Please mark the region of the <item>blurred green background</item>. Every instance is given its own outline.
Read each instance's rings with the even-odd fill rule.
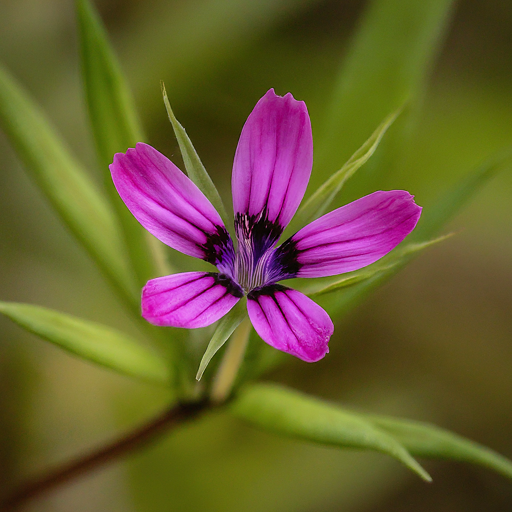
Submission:
[[[493,180],[449,227],[458,235],[427,251],[337,326],[328,357],[311,366],[293,358],[266,377],[355,408],[434,422],[476,440],[512,458],[512,236],[512,175],[503,173]],[[186,129],[229,205],[231,163],[242,124],[258,99],[272,86],[280,95],[289,91],[308,104],[314,131],[322,119],[350,38],[366,5],[358,0],[101,0],[96,3],[131,85],[150,142],[180,165],[180,156],[161,98],[159,80],[164,79],[176,114]],[[143,453],[135,454],[27,505],[27,511],[160,511],[349,512],[512,511],[512,484],[488,470],[450,462],[424,462],[435,482],[428,486],[393,460],[380,455],[324,448],[285,439],[251,429],[219,413],[165,437]],[[496,150],[512,142],[512,4],[507,0],[461,0],[457,5],[423,97],[417,129],[412,132],[407,151],[385,178],[385,187],[409,189],[426,208],[446,188]],[[0,360],[0,480],[3,487],[105,442],[161,410],[169,399],[165,392],[84,363],[29,335],[1,317]],[[131,331],[135,330],[94,266],[63,227],[24,172],[4,136],[0,134],[0,299],[36,303]],[[24,83],[101,184],[82,95],[73,2],[65,0],[3,0],[0,4],[0,60]],[[357,193],[357,184],[341,198],[344,203]],[[345,158],[364,140],[358,140],[355,147],[339,148]]]

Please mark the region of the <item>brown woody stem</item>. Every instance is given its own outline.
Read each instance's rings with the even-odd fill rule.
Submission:
[[[81,476],[103,465],[144,446],[169,430],[194,418],[212,406],[208,401],[205,400],[191,403],[181,403],[167,410],[149,422],[115,441],[89,454],[76,459],[39,477],[37,477],[22,484],[3,500],[0,506],[2,511],[14,510],[27,501],[37,497],[56,487]]]

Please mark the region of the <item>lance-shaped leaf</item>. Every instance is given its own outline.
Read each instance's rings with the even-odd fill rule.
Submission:
[[[367,416],[368,420],[380,429],[386,431],[407,448],[410,453],[419,457],[454,460],[476,464],[496,471],[507,477],[512,479],[512,461],[488,448],[434,425],[421,422],[378,416]]]
[[[308,290],[303,290],[306,295],[313,297],[329,294],[365,281],[390,273],[406,258],[411,256],[451,237],[454,233],[450,233],[429,241],[421,243],[412,243],[406,244],[402,247],[399,247],[382,260],[372,265],[368,268],[346,274],[342,277],[333,279],[328,284]]]
[[[405,0],[373,0],[369,4],[343,63],[332,101],[327,106],[327,117],[317,152],[317,162],[322,170],[339,167],[371,132],[384,116],[396,109],[406,101],[411,103],[410,113],[415,112],[415,102],[419,98],[446,27],[454,0],[432,0],[424,2]],[[369,179],[370,174],[366,172],[365,179],[350,183],[359,187],[357,196],[377,188]],[[401,130],[397,130],[396,135],[401,139]],[[361,184],[367,188],[361,191]]]
[[[368,161],[377,148],[383,136],[399,114],[401,109],[391,114],[386,118],[366,141],[349,159],[343,166],[343,167],[328,178],[308,199],[299,209],[293,221],[293,226],[291,230],[293,233],[302,227],[323,215],[340,191],[347,180],[354,175],[357,170]]]
[[[84,170],[70,153],[42,112],[5,70],[0,69],[0,123],[30,174],[64,222],[86,249],[105,273],[124,299],[126,299],[135,311],[139,311],[139,292],[128,266],[126,249],[119,236],[120,228],[108,203],[89,178]]]
[[[375,450],[390,455],[398,460],[425,480],[430,481],[430,476],[412,457],[404,447],[390,435],[374,426],[362,416],[295,391],[274,385],[259,384],[245,388],[231,406],[231,411],[238,417],[264,429],[280,434],[322,444],[348,448]]]
[[[232,310],[220,320],[215,331],[201,360],[196,377],[197,381],[201,379],[204,372],[213,357],[229,338],[247,315],[247,309],[246,300],[240,300]]]
[[[132,338],[114,329],[42,307],[27,304],[0,302],[0,312],[27,330],[81,358],[111,369],[120,373],[141,379],[165,384],[169,384],[171,376],[169,367],[164,358]]]
[[[186,171],[190,178],[210,201],[220,215],[226,227],[230,225],[226,211],[221,198],[213,182],[201,161],[191,141],[182,125],[178,121],[173,112],[169,101],[167,95],[164,83],[161,82],[162,93],[166,110],[180,148]]]
[[[346,275],[333,281],[326,285],[308,290],[303,290],[306,295],[310,297],[317,297],[334,293],[348,287],[350,287],[362,282],[367,281],[373,278],[386,273],[398,265],[398,261],[396,261],[391,264],[384,266],[380,265],[376,265],[369,270],[357,271]]]
[[[136,273],[140,287],[155,275],[152,254],[148,245],[148,235],[128,210],[120,198],[113,184],[109,169],[115,153],[122,152],[144,140],[143,134],[136,113],[131,95],[113,51],[110,46],[103,26],[98,15],[88,0],[77,0],[77,9],[81,55],[82,73],[89,115],[100,164],[104,176],[107,191],[120,220],[133,269]]]

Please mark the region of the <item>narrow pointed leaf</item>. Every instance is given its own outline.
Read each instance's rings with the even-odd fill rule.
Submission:
[[[424,2],[405,0],[373,0],[368,5],[342,66],[333,97],[326,111],[327,116],[316,158],[321,169],[338,168],[371,132],[384,116],[396,109],[407,100],[411,106],[406,117],[415,112],[417,101],[420,97],[447,26],[453,0],[432,0]],[[369,171],[365,173],[365,180],[351,183],[352,187],[364,185],[374,191],[375,179],[371,183]],[[405,132],[397,129],[391,139],[397,138],[399,144]],[[406,126],[405,117],[402,121],[402,128]],[[385,170],[381,164],[380,171]]]
[[[377,416],[367,416],[368,420],[380,429],[386,431],[407,448],[410,453],[419,457],[454,460],[472,463],[494,470],[509,478],[512,478],[512,461],[506,458],[490,449],[463,437],[433,425],[425,423],[401,419]]]
[[[220,320],[215,331],[201,360],[196,378],[199,381],[211,360],[217,352],[225,343],[244,319],[247,316],[246,301],[241,299],[236,306],[226,315]]]
[[[412,457],[403,446],[390,435],[375,427],[362,416],[345,410],[339,407],[286,388],[274,385],[257,384],[246,388],[232,404],[231,411],[237,417],[257,426],[275,433],[322,444],[348,448],[374,450],[390,455],[398,460],[426,481],[431,481],[430,476]]]
[[[382,260],[372,265],[368,268],[346,274],[341,278],[337,278],[328,284],[304,292],[311,297],[316,297],[336,292],[344,288],[352,286],[379,276],[382,276],[390,272],[402,262],[405,257],[408,257],[429,247],[445,240],[453,236],[452,232],[429,241],[421,243],[412,243],[406,244],[402,247],[399,247]]]
[[[226,211],[221,198],[213,182],[201,161],[191,141],[182,125],[178,121],[173,112],[169,101],[167,95],[164,83],[161,82],[162,93],[166,110],[180,148],[186,171],[190,178],[210,201],[220,215],[226,227],[230,225]]]
[[[414,242],[408,243],[403,245],[403,247],[399,246],[395,252],[397,254],[391,253],[392,258],[397,260],[407,256],[413,255],[441,242],[443,242],[455,235],[455,232],[451,232],[446,234],[424,242]]]
[[[82,72],[88,109],[101,168],[110,199],[119,217],[128,249],[132,266],[137,275],[139,286],[144,285],[155,273],[152,255],[148,245],[148,234],[130,213],[120,198],[113,184],[109,169],[115,153],[122,152],[144,140],[143,134],[136,113],[131,95],[113,51],[110,47],[106,34],[99,17],[89,0],[77,0],[77,8],[81,56]]]
[[[0,302],[0,312],[25,329],[58,346],[63,349],[74,354],[83,359],[111,369],[120,373],[145,380],[166,384],[170,383],[170,372],[169,367],[163,358],[134,339],[111,328],[42,307],[27,304]]]
[[[386,266],[377,265],[370,270],[354,272],[336,280],[325,286],[307,291],[305,292],[308,297],[317,297],[336,292],[344,288],[350,287],[362,282],[367,281],[377,276],[382,275],[389,271],[399,263],[396,260],[394,263]]]
[[[387,116],[379,126],[360,148],[356,151],[344,165],[319,187],[299,209],[293,223],[296,228],[291,230],[294,232],[324,214],[342,188],[346,181],[355,174],[358,169],[367,162],[374,153],[383,137],[402,109],[399,110]]]
[[[82,244],[115,286],[125,300],[137,311],[139,310],[139,292],[128,266],[126,249],[119,236],[120,229],[109,204],[95,186],[81,166],[70,153],[42,112],[5,70],[0,69],[0,123],[30,174],[62,220]]]

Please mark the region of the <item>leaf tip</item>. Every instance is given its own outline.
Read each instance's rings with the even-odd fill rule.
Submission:
[[[200,381],[206,368],[206,365],[200,364],[200,365],[197,372],[196,377],[195,377],[198,382]]]
[[[424,481],[427,483],[433,483],[433,480],[429,473],[425,470],[424,469],[422,466],[418,465],[422,472],[418,473],[419,475],[422,479]]]

